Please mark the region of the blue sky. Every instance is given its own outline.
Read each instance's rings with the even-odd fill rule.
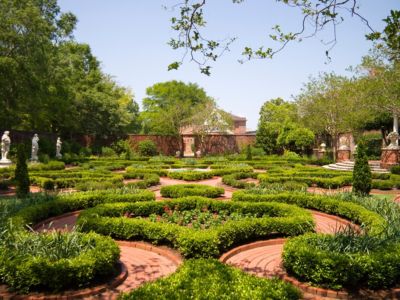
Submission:
[[[158,82],[177,80],[196,83],[205,89],[208,94],[216,99],[219,106],[227,111],[247,118],[249,129],[256,129],[260,107],[268,99],[279,97],[290,100],[292,95],[296,95],[310,76],[316,76],[320,72],[333,72],[350,75],[345,68],[359,63],[362,56],[368,53],[371,43],[365,40],[364,35],[370,31],[358,20],[348,17],[337,29],[338,43],[331,52],[332,61],[328,64],[325,55],[326,47],[319,41],[329,33],[322,33],[319,37],[291,44],[272,60],[254,60],[241,65],[237,61],[244,46],[271,45],[267,37],[273,25],[280,24],[282,29],[295,31],[300,24],[301,16],[294,10],[272,0],[247,0],[241,4],[232,4],[231,0],[208,1],[209,5],[205,12],[208,23],[207,32],[214,38],[238,37],[237,41],[225,55],[214,65],[210,77],[200,74],[196,65],[187,62],[177,71],[167,71],[167,67],[171,62],[181,59],[180,53],[171,49],[166,42],[175,35],[170,28],[170,18],[175,14],[162,6],[172,7],[179,0],[152,0],[148,1],[128,0],[59,0],[62,11],[71,11],[77,16],[79,21],[74,35],[77,41],[87,43],[91,46],[93,52],[101,62],[105,72],[113,76],[118,83],[131,89],[135,96],[135,100],[140,104],[145,95],[146,88]],[[381,20],[386,17],[391,9],[400,9],[400,0],[360,0],[361,11],[375,29],[381,30],[385,24]]]

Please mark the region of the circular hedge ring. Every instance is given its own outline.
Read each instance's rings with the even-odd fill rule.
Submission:
[[[160,192],[163,197],[170,198],[176,198],[188,196],[201,196],[211,198],[218,198],[224,194],[224,189],[222,188],[205,185],[195,184],[183,184],[181,185],[173,185],[165,186],[161,188]]]
[[[106,278],[115,275],[120,252],[118,245],[111,238],[101,236],[95,233],[82,234],[77,232],[69,233],[36,234],[21,232],[11,241],[1,247],[2,254],[0,262],[0,275],[3,282],[18,292],[26,293],[32,290],[43,290],[57,292],[73,288],[87,286],[102,278]]]

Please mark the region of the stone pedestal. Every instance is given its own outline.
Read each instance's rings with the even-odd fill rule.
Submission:
[[[186,157],[194,157],[195,155],[195,153],[193,151],[194,146],[194,142],[195,142],[193,137],[184,137],[183,139],[184,147],[183,156]]]
[[[8,159],[1,159],[0,162],[0,168],[3,168],[8,167],[12,165],[12,161]]]
[[[399,149],[388,148],[384,148],[382,149],[380,167],[382,168],[389,169],[393,166],[398,165],[399,163]]]
[[[351,152],[350,149],[339,149],[337,152],[337,162],[347,161],[350,160],[351,156]]]
[[[326,155],[326,150],[320,150],[318,151],[316,157],[317,155],[317,159],[323,159]]]

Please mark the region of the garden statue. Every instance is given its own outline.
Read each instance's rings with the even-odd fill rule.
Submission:
[[[387,149],[399,149],[398,143],[397,142],[399,138],[399,133],[395,132],[397,131],[392,131],[394,132],[389,133],[387,137],[390,141],[390,143]]]
[[[10,145],[11,141],[9,135],[9,131],[5,131],[1,139],[1,160],[0,162],[7,164],[10,164],[11,162],[7,157],[8,154],[10,149]]]
[[[181,156],[181,152],[179,151],[180,150],[176,151],[175,157],[179,158]]]
[[[199,150],[197,150],[196,153],[195,153],[197,158],[200,158],[201,156],[201,151]]]
[[[346,136],[341,136],[339,140],[339,150],[350,150],[349,143],[350,145],[349,141],[349,138]]]
[[[61,159],[62,157],[61,151],[62,145],[61,138],[59,137],[57,138],[56,147],[56,158]]]
[[[32,148],[31,157],[31,161],[36,162],[38,161],[38,154],[39,146],[38,141],[39,143],[39,138],[37,134],[34,134],[34,137],[32,139]]]

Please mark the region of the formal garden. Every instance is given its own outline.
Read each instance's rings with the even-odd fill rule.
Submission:
[[[398,121],[400,113],[400,10],[390,9],[375,31],[356,0],[330,1],[276,1],[280,7],[297,9],[302,19],[299,32],[291,33],[276,25],[269,36],[277,48],[244,46],[239,60],[243,65],[250,60],[271,59],[295,41],[301,42],[329,28],[333,29],[333,41],[326,43],[325,56],[329,60],[337,39],[337,28],[349,15],[368,29],[369,53],[360,54],[358,64],[348,68],[349,75],[338,75],[333,71],[311,76],[291,99],[269,98],[260,105],[259,116],[248,119],[233,114],[230,107],[221,108],[217,100],[196,83],[174,80],[154,82],[155,78],[171,78],[152,73],[165,49],[155,45],[150,49],[134,34],[116,30],[103,45],[115,57],[121,56],[127,48],[131,57],[122,63],[125,69],[134,69],[148,85],[147,72],[151,74],[152,80],[139,104],[132,89],[105,72],[103,62],[93,54],[102,52],[75,38],[78,20],[74,14],[63,9],[72,1],[50,0],[0,0],[0,299],[288,299],[400,299],[400,154]],[[214,39],[214,30],[207,31],[210,1],[186,0],[164,10],[171,15],[168,47],[184,53],[182,58],[165,66],[168,71],[186,70],[183,63],[194,63],[202,75],[220,74],[212,67],[237,38]],[[215,80],[216,86],[237,93],[247,88],[241,73],[232,67],[224,76],[230,79],[228,87]],[[142,70],[127,63],[138,54],[128,46],[132,34],[135,46],[147,55],[143,61],[150,62]],[[286,71],[284,89],[290,89],[295,62],[280,67]],[[108,1],[98,1],[99,7],[90,7],[90,33],[94,31],[98,8]],[[150,36],[144,23],[158,26],[147,12],[148,19],[140,24],[140,35]],[[249,90],[242,107],[255,107]],[[124,1],[115,1],[122,21]],[[274,88],[273,78],[265,79],[265,90]],[[124,36],[125,46],[110,39],[118,35]],[[107,29],[98,27],[97,31],[107,37]],[[258,127],[249,131],[246,121]],[[112,28],[110,19],[103,19],[103,23]],[[240,5],[243,0],[233,0],[231,4]],[[231,74],[243,81],[238,85]],[[270,72],[276,79],[283,74]],[[301,53],[296,53],[296,60],[302,60]],[[185,80],[193,77],[184,71]],[[107,18],[116,17],[108,10]]]

